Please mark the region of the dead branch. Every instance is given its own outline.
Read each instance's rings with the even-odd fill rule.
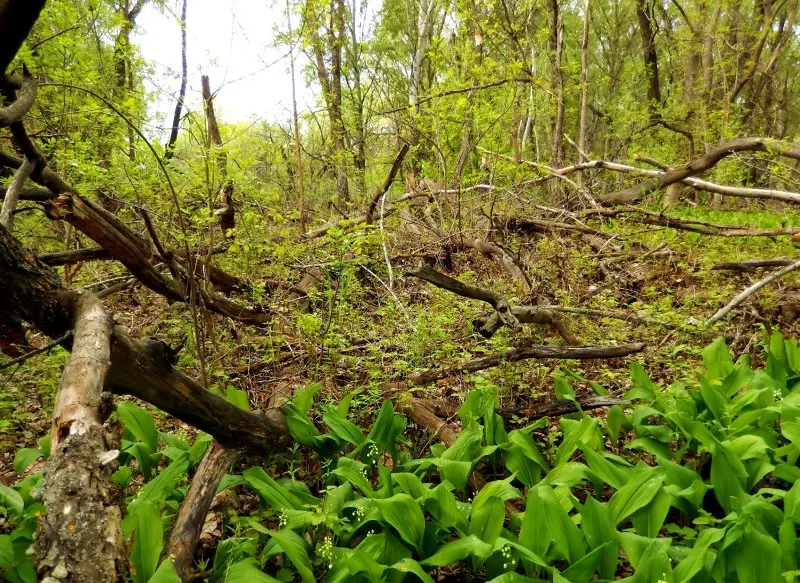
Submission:
[[[790,266],[793,262],[787,258],[776,259],[751,260],[740,262],[724,262],[715,264],[711,269],[714,270],[721,270],[740,271],[750,273],[754,273],[761,268]]]
[[[265,413],[244,411],[205,389],[198,383],[174,369],[174,355],[167,345],[156,340],[134,341],[118,325],[111,329],[111,366],[106,376],[105,389],[120,394],[129,394],[148,402],[181,420],[209,433],[224,445],[264,451],[280,450],[289,443],[284,417],[280,410],[269,410]],[[74,302],[67,301],[73,292],[64,289],[57,274],[37,260],[31,252],[26,250],[4,229],[0,227],[0,297],[4,298],[4,312],[18,319],[27,321],[52,338],[59,337],[72,328],[74,319]]]
[[[435,286],[466,298],[482,301],[490,304],[496,311],[497,316],[502,324],[510,328],[515,329],[519,327],[519,323],[506,298],[501,294],[488,290],[468,285],[424,265],[417,270],[406,274],[408,276],[419,278]]]
[[[199,540],[204,522],[210,508],[220,482],[240,451],[226,448],[215,441],[211,444],[209,449],[199,465],[177,515],[170,538],[167,544],[165,554],[172,558],[176,571],[183,581],[187,581],[191,573],[195,549]]]
[[[727,237],[763,237],[792,236],[800,232],[800,227],[772,229],[749,229],[736,225],[730,225],[714,223],[692,219],[683,219],[629,205],[612,208],[591,208],[577,213],[586,218],[600,217],[610,218],[628,215],[625,220],[633,223],[660,226],[712,236]]]
[[[99,301],[92,293],[69,293],[70,312],[74,315],[75,331],[71,357],[63,373],[57,394],[52,430],[51,454],[43,474],[42,500],[47,510],[39,525],[34,547],[37,558],[37,571],[48,576],[54,569],[67,570],[58,579],[105,582],[118,581],[127,573],[127,555],[120,524],[121,513],[115,491],[111,485],[112,461],[119,452],[107,452],[100,409],[104,381],[110,362],[111,320],[106,316]]]
[[[380,189],[376,190],[372,198],[366,214],[366,224],[372,224],[375,210],[381,199],[387,193],[395,179],[405,157],[409,150],[409,144],[403,144],[394,161],[387,177]]]
[[[561,416],[577,412],[627,404],[627,401],[623,401],[615,398],[599,396],[582,398],[575,401],[569,400],[558,400],[537,406],[529,407],[502,407],[497,410],[498,414],[507,420],[514,417],[523,418],[530,421],[547,416]]]
[[[532,345],[513,347],[501,352],[465,361],[451,366],[434,369],[411,374],[408,378],[408,386],[419,386],[435,382],[442,379],[466,373],[476,372],[497,366],[504,362],[513,362],[529,359],[573,359],[577,360],[619,358],[643,351],[645,346],[642,342],[612,346],[587,346],[563,347]]]
[[[0,3],[0,77],[4,76],[8,67],[32,28],[47,0],[28,0],[22,1],[6,0]]]
[[[16,85],[19,85],[19,90],[14,101],[5,107],[0,109],[0,127],[7,127],[14,123],[21,122],[34,103],[37,93],[38,86],[35,79],[26,71],[21,80],[17,82],[7,78],[5,85],[10,90],[3,92],[10,96],[16,93]]]
[[[533,306],[516,306],[512,308],[512,313],[520,323],[529,323],[552,326],[567,343],[574,346],[579,344],[578,340],[571,332],[554,310],[548,310]],[[473,322],[479,333],[486,338],[491,338],[504,324],[496,312],[484,320],[479,319]]]
[[[741,138],[719,146],[711,150],[704,155],[684,165],[630,187],[598,197],[599,202],[605,206],[614,206],[633,203],[638,201],[646,194],[702,172],[712,167],[725,157],[743,151],[754,151],[769,152],[800,161],[800,146],[764,138]]]
[[[723,318],[731,311],[756,292],[770,283],[779,279],[800,267],[800,260],[799,260],[772,273],[747,288],[736,296],[725,306],[719,310],[705,322],[705,326],[710,326],[718,322]]]
[[[0,224],[10,231],[13,231],[13,215],[15,210],[25,183],[35,168],[36,162],[24,158],[23,163],[16,172],[3,200],[2,208],[0,211]]]

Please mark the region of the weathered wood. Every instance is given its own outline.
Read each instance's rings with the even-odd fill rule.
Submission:
[[[775,259],[751,260],[740,262],[724,262],[715,264],[711,269],[714,270],[719,270],[740,271],[750,273],[755,273],[759,268],[782,267],[789,266],[794,262],[789,259],[785,258]]]
[[[35,79],[26,71],[21,80],[18,93],[15,88],[3,93],[13,96],[16,92],[15,100],[4,108],[0,108],[0,127],[7,127],[14,123],[20,122],[31,108],[36,98],[38,86]]]
[[[113,466],[109,463],[119,452],[107,452],[100,408],[104,382],[110,362],[110,339],[112,323],[106,316],[98,299],[90,293],[73,292],[62,295],[62,302],[74,316],[75,330],[70,360],[63,373],[57,394],[52,429],[51,454],[43,473],[42,500],[47,510],[40,522],[34,545],[38,573],[71,582],[117,582],[127,574],[127,551],[122,533],[118,491],[113,488],[110,479]]]
[[[534,306],[514,306],[511,311],[519,323],[530,323],[551,326],[568,344],[577,345],[579,341],[569,329],[558,314],[553,310],[549,310]],[[497,312],[484,320],[476,320],[474,323],[478,330],[479,334],[489,339],[504,325]]]
[[[415,271],[409,272],[405,275],[421,279],[435,286],[466,298],[478,300],[488,303],[495,309],[496,313],[502,324],[514,329],[519,327],[519,322],[505,297],[497,292],[469,285],[424,265]]]
[[[181,504],[170,538],[167,544],[165,554],[171,558],[178,574],[183,581],[188,581],[193,563],[194,553],[201,534],[203,525],[210,508],[220,482],[235,458],[240,453],[238,450],[226,448],[214,441],[198,467],[187,493]]]
[[[563,347],[534,345],[513,347],[501,352],[465,361],[451,366],[438,368],[411,374],[408,378],[408,386],[419,386],[435,382],[442,379],[465,373],[476,372],[497,366],[503,362],[513,362],[529,359],[573,359],[577,360],[619,358],[644,350],[646,344],[640,343],[632,343],[613,346],[579,346]]]
[[[132,340],[119,326],[114,326],[111,333],[111,366],[106,377],[105,388],[116,393],[133,395],[212,435],[222,444],[264,451],[282,450],[290,441],[282,412],[276,409],[265,413],[244,411],[205,389],[198,383],[173,368],[173,356],[167,346],[155,340],[144,342]],[[0,227],[0,297],[4,298],[4,313],[31,323],[44,333],[54,338],[59,337],[72,328],[74,317],[74,304],[68,300],[75,293],[63,288],[57,274],[37,260],[31,252],[25,249],[4,229]]]
[[[372,224],[375,211],[379,202],[387,193],[395,179],[405,157],[409,150],[409,144],[403,144],[392,165],[386,179],[381,187],[373,195],[365,217],[366,224]]]
[[[728,142],[710,150],[705,154],[684,165],[630,187],[614,192],[605,194],[598,197],[598,201],[605,206],[614,206],[634,203],[638,201],[645,195],[651,192],[700,173],[714,166],[722,159],[738,152],[751,151],[769,152],[800,161],[800,145],[792,144],[766,138],[741,138]]]

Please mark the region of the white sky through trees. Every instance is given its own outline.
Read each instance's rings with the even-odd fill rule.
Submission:
[[[228,122],[262,119],[269,122],[288,121],[291,117],[291,80],[289,72],[288,48],[284,45],[276,46],[276,29],[286,32],[285,3],[268,0],[189,0],[187,14],[188,87],[186,105],[197,111],[200,106],[200,74],[209,74],[212,91],[216,91],[215,106],[221,120]],[[171,122],[180,83],[181,59],[181,33],[179,23],[181,0],[170,0],[167,12],[149,5],[138,18],[135,39],[143,56],[155,70],[145,74],[145,87],[149,92],[155,89],[158,99],[150,106],[154,118],[149,131],[155,134],[163,134]],[[315,102],[314,91],[307,88],[303,75],[308,59],[300,52],[295,50],[298,105],[300,111],[313,109]],[[293,28],[298,25],[296,15],[293,19]]]

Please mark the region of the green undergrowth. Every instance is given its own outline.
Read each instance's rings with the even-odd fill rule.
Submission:
[[[218,489],[258,495],[258,505],[231,508],[225,534],[203,567],[210,581],[467,581],[583,583],[587,581],[757,583],[794,581],[798,573],[800,505],[800,347],[776,333],[763,345],[765,367],[753,369],[746,354],[734,362],[722,338],[703,350],[703,370],[694,379],[663,386],[652,381],[640,364],[631,365],[627,405],[613,406],[603,418],[580,412],[560,419],[557,430],[546,418],[515,429],[497,413],[498,396],[491,382],[478,382],[457,413],[463,430],[450,448],[437,442],[417,457],[409,436],[415,433],[387,400],[366,430],[351,420],[358,397],[351,394],[338,403],[314,402],[320,388],[316,384],[299,391],[285,409],[290,432],[297,445],[280,471],[254,466],[224,477]],[[193,441],[158,430],[150,413],[126,401],[116,411],[125,428],[118,468],[112,477],[125,494],[124,533],[133,540],[131,555],[132,579],[138,583],[179,581],[162,548],[192,472],[211,441],[203,434]],[[36,581],[27,552],[42,506],[34,499],[40,478],[37,473],[0,490],[5,534],[0,535],[0,575],[10,582]],[[583,380],[576,374],[557,375],[554,388],[558,398],[576,400],[572,380]],[[21,475],[48,447],[18,450],[14,465]],[[247,408],[246,395],[230,387],[228,400]],[[299,455],[316,471],[300,475],[295,464]],[[478,490],[472,488],[478,475],[489,478]],[[589,383],[598,394],[606,392],[601,384]]]

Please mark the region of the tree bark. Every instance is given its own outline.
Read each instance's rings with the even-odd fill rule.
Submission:
[[[648,0],[636,0],[636,7],[637,17],[642,43],[642,51],[647,83],[647,94],[648,108],[653,116],[658,115],[658,108],[662,101],[659,77],[658,57],[655,42],[655,33],[652,21],[656,16],[648,5]]]
[[[210,88],[209,77],[204,75],[201,79],[202,89],[202,94],[207,125],[208,137],[213,156],[216,162],[220,185],[218,191],[218,204],[220,205],[219,224],[224,237],[227,237],[229,232],[235,228],[235,212],[233,202],[234,183],[228,176],[227,155],[223,148],[223,144],[213,104],[213,98]]]
[[[109,463],[119,452],[107,452],[100,408],[104,380],[110,364],[110,341],[112,322],[106,316],[98,299],[90,293],[68,293],[61,298],[74,316],[75,331],[70,360],[62,376],[57,395],[52,429],[51,454],[43,474],[42,500],[47,510],[40,522],[34,547],[37,558],[37,570],[42,575],[52,575],[63,581],[117,582],[127,574],[127,552],[121,530],[121,514],[118,496],[110,481],[113,465]]]
[[[188,0],[183,0],[181,16],[181,58],[182,70],[181,83],[174,113],[172,125],[169,138],[165,148],[165,157],[168,161],[173,157],[175,145],[177,140],[180,127],[181,118],[188,82],[187,36],[187,6]]]
[[[8,67],[22,45],[39,16],[46,3],[46,0],[0,0],[0,78],[4,77]]]

